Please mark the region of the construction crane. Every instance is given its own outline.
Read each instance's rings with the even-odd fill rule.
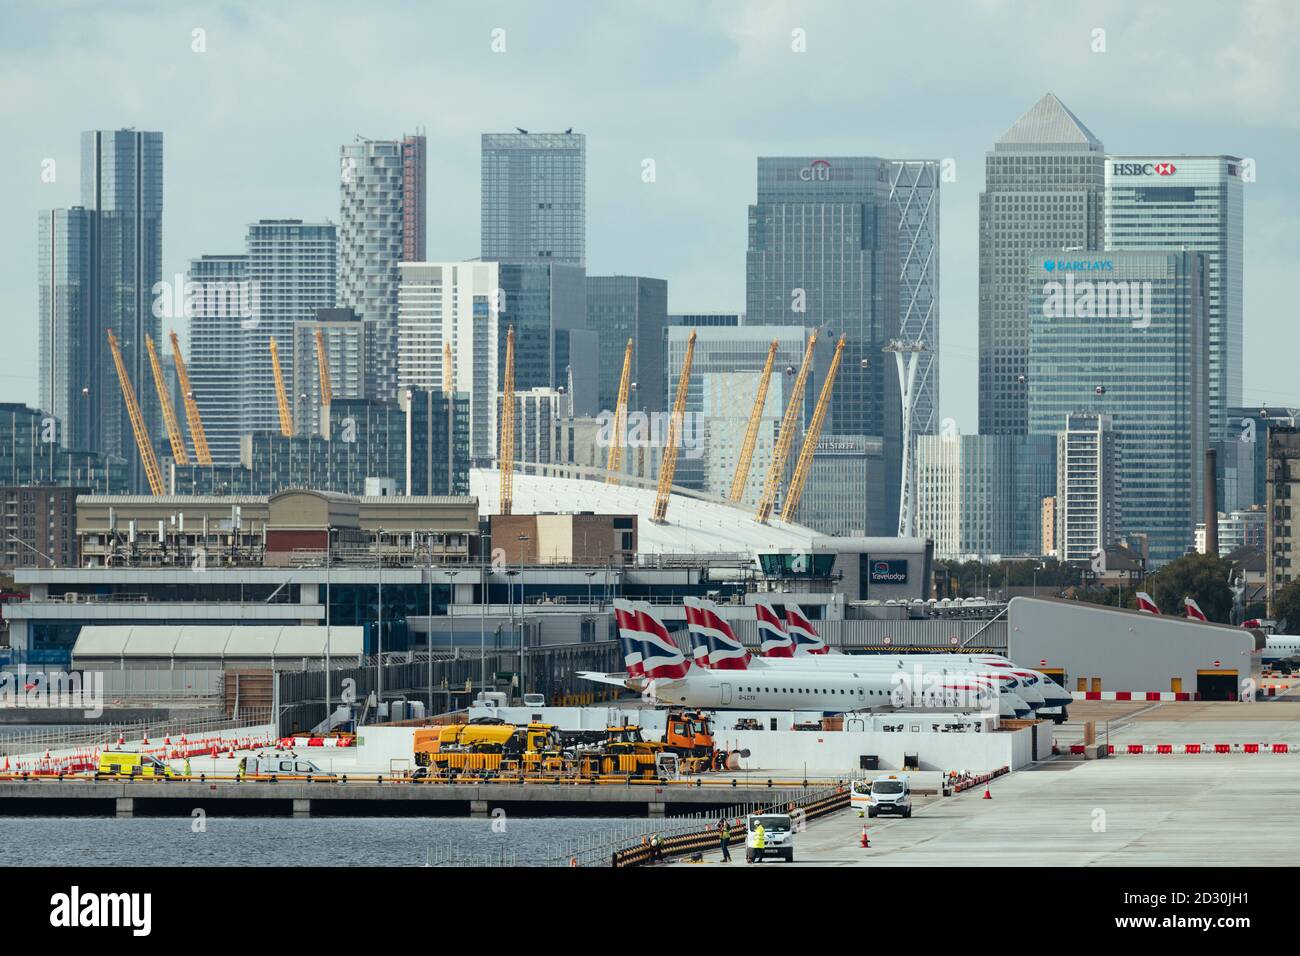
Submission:
[[[118,342],[112,330],[108,329],[108,339],[124,400],[152,494],[157,497],[165,494],[165,489],[153,447],[150,441],[134,390],[122,358]]]
[[[319,327],[315,331],[315,343],[318,366],[319,381],[321,400],[321,405],[328,406],[332,403],[332,390],[329,369],[328,358],[323,331]]]
[[[607,471],[606,484],[618,485],[623,463],[625,434],[633,352],[633,339],[629,338],[626,345],[611,438],[610,448],[607,460]]]
[[[181,353],[177,332],[170,333],[175,368],[185,407],[187,419],[196,457],[200,465],[209,466],[213,464],[207,442],[205,432],[191,387],[187,369]]]
[[[282,436],[293,437],[293,423],[290,408],[286,394],[276,340],[272,335],[269,343],[279,415]]]
[[[807,430],[794,473],[783,504],[781,521],[793,522],[809,472],[830,401],[832,388],[841,361],[846,339],[842,334],[837,344],[830,366],[823,383],[810,425]]]
[[[796,425],[802,409],[803,396],[817,338],[815,330],[809,337],[805,352],[780,427],[772,458],[765,480],[764,489],[755,513],[755,520],[765,524],[771,516],[784,469],[792,446]]]
[[[511,325],[508,330],[503,392],[502,396],[498,462],[500,471],[499,514],[510,516],[512,507],[515,419],[515,332]]]
[[[738,459],[736,470],[730,490],[729,499],[732,503],[739,503],[744,492],[761,423],[772,370],[778,348],[778,340],[774,339],[771,343],[764,367],[759,380],[756,397]]]
[[[693,355],[697,334],[693,329],[689,337],[674,401],[669,420],[669,427],[660,468],[656,498],[651,519],[653,523],[660,524],[665,522],[677,462],[681,427],[684,414]]]
[[[184,465],[188,464],[188,457],[182,432],[171,402],[166,380],[152,338],[146,334],[146,346],[162,414],[168,433],[173,458],[177,464]]]
[[[450,344],[445,342],[443,352],[443,391],[444,395],[449,396],[455,392],[454,374]]]

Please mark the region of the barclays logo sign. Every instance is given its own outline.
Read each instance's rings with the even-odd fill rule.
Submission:
[[[1061,271],[1103,271],[1108,272],[1113,271],[1113,260],[1056,260],[1048,259],[1043,261],[1043,267],[1046,272]]]

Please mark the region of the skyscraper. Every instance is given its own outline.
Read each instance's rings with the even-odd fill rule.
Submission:
[[[67,254],[69,262],[88,259],[90,316],[81,357],[89,380],[76,387],[90,389],[85,395],[88,425],[85,435],[94,450],[127,460],[130,488],[144,491],[146,479],[107,340],[107,330],[114,331],[150,436],[161,434],[161,419],[145,345],[146,334],[158,340],[161,324],[153,306],[161,278],[161,233],[163,186],[163,134],[126,129],[84,131],[81,136],[81,206],[86,212],[86,247]],[[50,343],[55,349],[70,347],[70,343]],[[76,233],[70,228],[65,235],[72,239]]]
[[[337,235],[333,223],[305,223],[301,220],[261,220],[248,226],[247,243],[248,274],[257,305],[253,316],[242,324],[241,433],[281,430],[269,343],[272,336],[276,339],[286,391],[293,386],[293,346],[295,323],[314,319],[318,310],[334,307],[336,300]],[[288,399],[293,410],[297,397],[290,395]]]
[[[1240,157],[1163,155],[1159,156],[1113,156],[1106,158],[1105,248],[1117,250],[1182,249],[1205,254],[1209,340],[1209,404],[1211,441],[1224,439],[1225,409],[1241,403],[1243,332],[1243,186]]]
[[[585,135],[572,133],[520,133],[482,134],[481,167],[481,258],[506,262],[531,262],[539,259],[585,267]]]
[[[1027,321],[1029,326],[1028,425],[1031,435],[1056,435],[1069,415],[1081,411],[1110,415],[1119,455],[1118,490],[1120,533],[1148,535],[1153,566],[1175,559],[1193,547],[1195,520],[1201,514],[1203,461],[1209,435],[1204,256],[1191,252],[1112,252],[1035,257],[1028,265]]]
[[[885,362],[880,350],[899,334],[899,211],[890,197],[891,165],[887,159],[855,158],[759,158],[757,203],[749,208],[745,323],[756,325],[795,325],[826,328],[826,336],[847,336],[842,364],[834,385],[826,431],[840,436],[858,435],[883,439],[886,480],[862,492],[868,497],[868,534],[896,534],[901,456],[901,408],[897,374],[892,363]]]
[[[295,426],[298,434],[321,434],[324,417],[319,355],[316,340],[317,332],[321,335],[332,401],[365,398],[366,326],[351,309],[319,309],[314,319],[297,321],[294,328],[292,397],[295,402]]]
[[[56,440],[64,450],[89,450],[93,448],[98,425],[91,416],[90,386],[98,381],[92,360],[96,313],[92,296],[90,241],[92,213],[84,208],[43,210],[39,215],[38,239],[39,365],[38,379],[41,409],[62,423]]]
[[[367,389],[371,397],[392,401],[396,396],[397,291],[400,280],[398,265],[404,261],[424,261],[426,242],[426,152],[424,135],[409,135],[400,140],[372,140],[360,138],[340,148],[340,223],[338,233],[338,303],[355,311],[368,326],[367,342],[371,352],[365,365],[371,374]]]
[[[662,409],[663,394],[657,385],[664,379],[664,347],[667,322],[667,284],[666,280],[632,276],[588,276],[586,280],[587,328],[598,336],[599,345],[597,394],[599,410],[612,410],[616,407],[627,340],[632,339],[634,344],[631,382],[637,383],[639,406],[653,412]]]
[[[1050,92],[1016,121],[986,155],[986,186],[980,196],[979,309],[979,430],[981,434],[1025,434],[1027,427],[1028,326],[1025,304],[1029,280],[1027,267],[1032,255],[1043,251],[1097,250],[1103,247],[1104,155],[1102,143]]]
[[[501,299],[498,337],[500,386],[504,383],[505,357],[508,327],[515,328],[515,384],[518,391],[540,388],[564,389],[568,394],[572,414],[582,416],[597,414],[597,392],[600,374],[597,334],[587,328],[586,277],[582,267],[548,262],[500,263],[499,268]]]
[[[191,388],[201,416],[207,441],[214,463],[233,464],[239,461],[243,401],[244,325],[256,319],[256,306],[250,281],[248,256],[242,254],[206,255],[191,261],[188,274],[189,328],[189,373]]]

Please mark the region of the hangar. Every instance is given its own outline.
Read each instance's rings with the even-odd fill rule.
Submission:
[[[1258,681],[1264,637],[1260,632],[1224,625],[1061,599],[1014,597],[1007,606],[1009,657],[1023,666],[1044,670],[1078,695],[1096,695],[1156,693],[1186,695],[1186,699],[1237,700],[1244,680]]]

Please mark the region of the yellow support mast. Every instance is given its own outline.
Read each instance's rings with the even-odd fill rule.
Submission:
[[[631,370],[634,343],[631,337],[627,341],[614,418],[610,448],[607,460],[607,471],[606,484],[617,485],[623,465],[625,433],[628,410]]]
[[[443,352],[443,380],[442,387],[444,396],[449,396],[453,394],[455,390],[454,373],[451,348],[449,343],[445,342]]]
[[[755,513],[755,520],[765,524],[771,516],[786,463],[792,447],[796,425],[802,409],[802,403],[817,337],[815,330],[810,336],[780,427],[772,458],[765,480],[764,489]]]
[[[515,420],[515,332],[511,325],[508,330],[504,384],[501,401],[501,420],[499,432],[499,445],[498,462],[500,471],[499,514],[510,515],[512,510]]]
[[[177,464],[184,465],[189,463],[183,435],[170,398],[166,380],[152,338],[146,334],[146,345],[156,389],[174,460]]]
[[[269,346],[272,364],[281,431],[284,437],[293,437],[293,422],[289,404],[286,394],[276,340],[273,335],[269,341]]]
[[[108,339],[124,400],[152,494],[157,497],[165,494],[165,488],[154,450],[148,435],[138,402],[122,358],[118,342],[112,330],[108,329]]]
[[[770,345],[764,368],[761,374],[754,404],[738,459],[736,471],[730,490],[729,499],[732,503],[740,503],[746,486],[758,435],[773,367],[778,348],[778,340],[774,339]]]
[[[670,416],[668,433],[661,463],[655,504],[651,520],[657,524],[665,523],[672,485],[677,463],[680,434],[684,413],[697,333],[693,330],[690,334]]]
[[[315,343],[318,366],[319,382],[322,406],[329,406],[332,402],[332,390],[327,351],[322,330],[318,327],[315,331]]]
[[[196,401],[192,392],[187,370],[180,348],[177,334],[173,330],[170,334],[175,368],[185,407],[187,419],[197,461],[201,465],[210,467],[213,463]]]
[[[842,334],[837,344],[830,366],[823,383],[810,425],[806,433],[794,473],[783,504],[781,521],[793,522],[805,486],[830,401],[833,384],[841,361],[846,339]]]

